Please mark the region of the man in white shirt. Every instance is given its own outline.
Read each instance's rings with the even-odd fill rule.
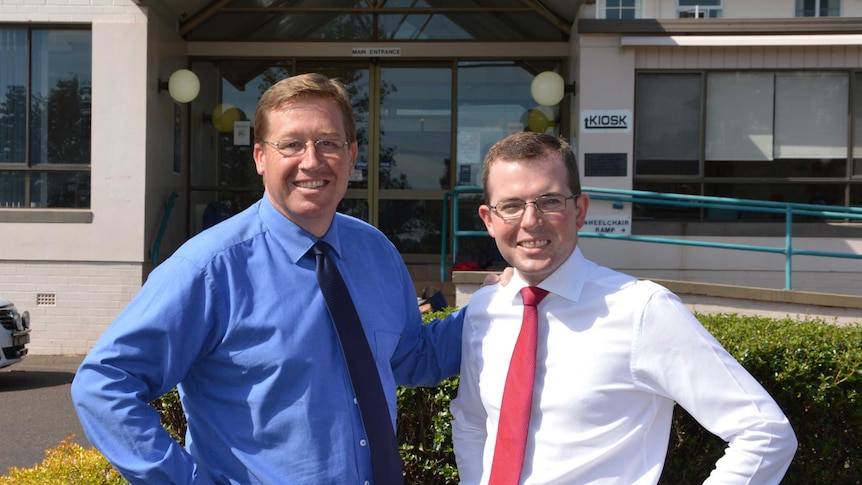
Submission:
[[[478,211],[505,260],[517,270],[509,284],[483,287],[473,296],[465,317],[459,396],[452,403],[454,448],[462,484],[657,484],[668,446],[674,402],[678,403],[704,427],[728,442],[728,448],[704,484],[779,484],[798,446],[788,419],[765,390],[701,325],[675,294],[662,287],[600,266],[584,258],[577,244],[577,231],[583,226],[589,202],[581,190],[575,156],[567,142],[552,136],[526,132],[512,135],[492,146],[485,159],[483,178],[485,202]],[[520,334],[523,302],[520,290],[530,285],[548,292],[538,305],[538,331],[532,403],[526,405],[529,415],[521,471],[498,471],[491,481],[495,452],[512,452],[501,428],[501,405],[513,350]]]

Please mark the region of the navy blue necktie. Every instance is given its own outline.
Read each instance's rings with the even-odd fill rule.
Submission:
[[[375,483],[377,485],[403,484],[402,465],[394,430],[377,368],[359,318],[347,288],[336,266],[327,253],[332,249],[325,241],[318,241],[313,248],[316,261],[316,275],[341,344],[369,443]]]

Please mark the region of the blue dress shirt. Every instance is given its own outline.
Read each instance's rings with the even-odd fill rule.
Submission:
[[[342,352],[316,279],[314,256],[306,254],[317,239],[281,215],[266,198],[239,214],[193,238],[153,271],[140,291],[99,340],[83,362],[72,385],[73,399],[87,437],[131,482],[145,484],[360,484],[372,482],[370,455]],[[353,297],[378,368],[394,426],[396,411],[396,385],[433,386],[460,370],[461,312],[443,321],[422,325],[414,287],[399,253],[380,231],[361,221],[338,213],[324,239],[333,247],[333,257]],[[148,404],[175,386],[179,388],[188,423],[186,450],[177,445],[161,427],[158,414]]]

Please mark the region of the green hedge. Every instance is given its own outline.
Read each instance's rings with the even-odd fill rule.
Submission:
[[[772,395],[790,419],[801,445],[782,484],[862,484],[862,406],[859,401],[862,390],[862,325],[838,326],[822,320],[774,319],[726,314],[712,315],[697,314],[698,318],[704,325]],[[457,471],[452,451],[449,403],[457,389],[457,377],[446,381],[436,388],[398,389],[399,410],[398,433],[407,481],[411,485],[457,484]],[[701,483],[708,475],[725,447],[723,442],[703,429],[681,409],[676,408],[667,460],[660,484]],[[163,426],[182,444],[185,421],[175,390],[153,403],[162,415]],[[445,315],[447,311],[425,314],[426,320]],[[42,483],[18,481],[9,483]]]
[[[797,435],[800,447],[782,484],[862,484],[862,361],[862,325],[837,326],[823,320],[775,319],[727,314],[708,315],[697,314],[698,319],[770,393],[788,417]],[[400,389],[399,394],[399,435],[408,483],[428,485],[457,483],[457,473],[452,453],[449,402],[457,390],[457,379],[450,379],[436,389]],[[726,446],[724,442],[705,430],[678,406],[675,411],[667,460],[660,484],[703,483]],[[440,317],[446,313],[442,312],[427,317]]]
[[[766,388],[789,418],[799,441],[799,448],[782,484],[862,484],[862,370],[862,325],[838,326],[821,320],[773,319],[722,314],[714,315],[697,314],[698,319],[753,376]],[[671,444],[661,484],[695,483],[706,477],[725,446],[723,442],[701,428],[686,412],[676,408]]]

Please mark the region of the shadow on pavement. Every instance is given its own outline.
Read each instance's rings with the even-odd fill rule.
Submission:
[[[29,390],[67,385],[71,383],[75,375],[73,372],[57,371],[17,371],[13,370],[8,372],[0,372],[0,393],[4,392]]]

